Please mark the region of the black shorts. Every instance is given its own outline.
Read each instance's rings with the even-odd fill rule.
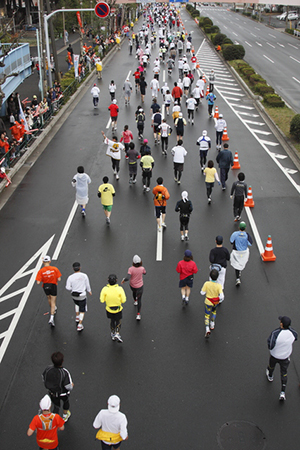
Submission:
[[[114,449],[118,449],[121,445],[122,441],[116,444],[106,444],[105,442],[101,441],[102,450],[109,450],[113,448]]]
[[[47,296],[51,295],[52,296],[57,296],[57,285],[55,284],[48,283],[44,283],[43,286],[44,291]]]
[[[121,320],[122,318],[122,310],[118,312],[114,313],[112,313],[106,310],[106,312],[107,318],[116,320],[117,321]]]
[[[86,312],[87,310],[87,300],[86,298],[82,300],[77,300],[73,299],[74,303],[79,307],[79,312]]]
[[[186,277],[186,278],[179,281],[179,286],[180,288],[188,286],[188,287],[192,288],[193,286],[193,277],[191,280],[190,277]]]
[[[175,163],[174,161],[174,170],[179,171],[177,172],[182,172],[183,170],[184,164],[182,163]]]
[[[160,218],[160,216],[161,214],[165,214],[166,212],[166,206],[155,206],[156,216],[156,218]]]

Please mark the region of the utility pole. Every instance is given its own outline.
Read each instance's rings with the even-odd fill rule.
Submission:
[[[47,71],[46,64],[45,50],[44,41],[44,30],[43,11],[44,7],[43,0],[38,0],[38,8],[39,22],[39,26],[40,34],[39,32],[40,42],[40,51],[42,62],[40,69],[43,73],[42,79],[43,85],[43,93],[47,93],[47,82],[46,69]]]
[[[57,54],[55,40],[53,25],[52,20],[51,18],[49,21],[49,30],[51,39],[53,56],[54,57],[55,73],[55,78],[59,83],[60,81],[60,74],[59,70]],[[49,14],[52,12],[50,6],[49,0],[46,0],[47,12]],[[51,66],[50,68],[51,61],[49,59],[48,64],[48,70],[51,70]]]
[[[63,19],[63,33],[64,45],[66,45],[66,41],[65,28],[65,14],[64,12],[62,13]],[[65,9],[65,7],[62,7],[62,9]]]

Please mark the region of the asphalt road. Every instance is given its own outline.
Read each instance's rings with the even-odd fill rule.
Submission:
[[[300,65],[300,45],[299,40],[276,29],[273,29],[261,23],[257,23],[248,18],[230,11],[224,8],[210,7],[200,8],[202,15],[210,17],[215,25],[219,26],[221,32],[227,35],[234,43],[238,43],[244,46],[246,53],[244,58],[276,91],[298,114],[300,111],[300,79],[299,75]]]
[[[196,51],[203,44],[198,55],[217,70],[216,103],[227,119],[230,149],[238,152],[241,168],[253,190],[255,206],[251,213],[264,246],[268,235],[272,234],[276,263],[261,262],[256,238],[239,289],[235,287],[234,270],[228,266],[224,302],[218,309],[216,328],[208,342],[204,338],[204,310],[199,291],[208,277],[208,256],[216,235],[224,235],[224,245],[230,249],[229,236],[238,228],[233,219],[229,188],[224,192],[215,185],[211,206],[207,205],[205,186],[200,170],[196,140],[205,128],[214,143],[214,122],[208,118],[206,103],[196,113],[195,126],[187,125],[183,143],[188,151],[181,186],[174,183],[171,157],[164,158],[153,140],[148,116],[145,135],[149,140],[155,161],[152,188],[157,177],[162,175],[171,195],[167,209],[167,227],[163,236],[163,260],[156,262],[157,235],[152,195],[143,193],[140,172],[136,186],[129,186],[127,162],[122,161],[119,182],[114,179],[100,131],[107,129],[109,97],[108,83],[115,79],[120,110],[118,134],[126,122],[133,131],[137,143],[134,113],[141,98],[133,93],[131,105],[125,108],[122,86],[129,71],[135,71],[136,61],[125,44],[104,69],[99,110],[94,110],[89,90],[29,172],[0,213],[3,258],[0,274],[0,287],[12,280],[11,286],[0,291],[0,353],[7,342],[9,328],[20,309],[21,298],[28,293],[28,298],[2,359],[0,373],[1,392],[0,397],[0,439],[6,448],[27,450],[35,447],[34,438],[26,438],[26,430],[45,392],[40,375],[50,362],[51,352],[61,350],[65,355],[65,365],[71,372],[75,386],[70,398],[72,415],[60,437],[60,449],[100,448],[94,440],[93,419],[112,393],[119,395],[129,422],[129,440],[121,446],[128,449],[142,448],[149,450],[157,447],[237,450],[293,448],[300,437],[295,417],[298,411],[299,373],[298,342],[294,346],[287,390],[287,401],[281,405],[278,400],[280,385],[278,367],[272,384],[266,380],[265,371],[268,359],[266,340],[270,332],[278,326],[278,315],[291,316],[293,328],[300,330],[300,314],[297,302],[299,246],[298,229],[300,177],[298,171],[265,123],[253,107],[253,103],[243,91],[232,91],[242,96],[226,94],[226,89],[241,89],[236,83],[220,84],[227,75],[204,43],[196,26],[183,11],[184,25],[192,34]],[[42,250],[53,256],[76,197],[70,183],[77,166],[83,164],[92,181],[86,219],[82,219],[78,208],[56,262],[63,275],[59,288],[56,327],[52,331],[48,325],[48,306],[40,285],[30,288],[31,270],[40,266]],[[147,270],[140,324],[135,319],[135,312],[128,283],[125,287],[127,295],[121,332],[124,344],[111,342],[109,326],[99,295],[109,273],[115,272],[121,281],[136,253],[140,255]],[[89,310],[84,321],[85,329],[78,335],[75,327],[73,303],[64,285],[76,259],[90,278],[93,295],[88,301]],[[175,266],[189,247],[200,270],[196,277],[189,307],[182,309]],[[190,242],[180,242],[179,221],[174,209],[182,190],[187,190],[195,208],[190,223]],[[106,224],[96,190],[107,173],[117,191],[109,228]],[[223,425],[230,435],[221,434],[222,447],[218,444],[217,435]],[[250,226],[247,213],[242,212],[250,234],[258,236]],[[144,106],[148,115],[151,103],[149,88]],[[256,117],[249,121],[242,113],[244,108]],[[236,179],[237,171],[230,171],[228,186]],[[209,158],[216,159],[214,144]],[[174,74],[166,81],[173,82],[178,76]],[[149,86],[152,75],[148,69],[147,80]],[[170,147],[176,143],[172,133]],[[225,425],[236,420],[236,426]],[[16,273],[23,267],[23,276]],[[256,128],[268,134],[254,132]]]

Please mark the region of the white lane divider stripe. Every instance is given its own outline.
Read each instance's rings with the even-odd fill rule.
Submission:
[[[68,218],[61,235],[53,255],[52,260],[57,260],[58,258],[65,239],[68,232],[78,206],[76,199],[75,201],[72,208]]]
[[[245,207],[245,210],[248,217],[248,220],[250,224],[253,234],[255,240],[259,251],[259,254],[264,253],[264,249],[256,224],[252,215],[251,209],[249,207]]]

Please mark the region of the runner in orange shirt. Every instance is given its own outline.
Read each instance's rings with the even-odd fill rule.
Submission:
[[[44,267],[39,270],[36,277],[37,284],[43,283],[43,288],[48,300],[50,307],[50,316],[49,323],[53,328],[55,325],[54,320],[54,316],[56,313],[57,308],[56,304],[57,292],[57,282],[61,280],[61,274],[59,270],[54,266],[50,266],[51,260],[50,256],[46,255],[43,259]]]
[[[156,218],[158,226],[158,231],[161,231],[161,227],[166,228],[165,219],[166,213],[166,209],[167,201],[170,197],[170,195],[166,187],[163,186],[163,179],[164,178],[160,177],[157,180],[157,186],[154,187],[152,193],[153,191],[154,197],[154,203],[156,214]]]
[[[51,413],[51,400],[49,395],[45,395],[40,402],[40,406],[42,413],[34,417],[29,426],[27,433],[28,436],[32,436],[36,429],[36,437],[37,443],[40,449],[58,449],[58,440],[57,431],[59,430],[64,431],[64,420],[57,414]]]

